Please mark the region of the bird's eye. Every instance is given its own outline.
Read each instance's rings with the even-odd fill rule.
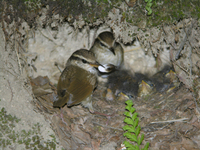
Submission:
[[[87,63],[87,61],[83,59],[82,60],[83,63]]]
[[[104,47],[106,47],[106,45],[105,45],[101,42],[100,41],[100,45]]]
[[[149,85],[152,87],[154,87],[154,84],[150,83]]]
[[[128,95],[129,98],[132,99],[135,97],[132,95]]]

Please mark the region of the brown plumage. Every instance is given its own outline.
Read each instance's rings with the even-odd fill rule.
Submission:
[[[81,103],[85,107],[89,108],[90,112],[94,112],[92,105],[92,94],[97,85],[97,69],[94,69],[100,65],[96,62],[95,57],[93,53],[89,51],[84,49],[80,49],[73,53],[69,59],[66,65],[66,67],[61,74],[59,79],[58,82],[57,88],[58,100],[53,103],[54,108],[55,107],[62,107],[66,104],[68,105],[66,106],[71,106],[76,105]]]

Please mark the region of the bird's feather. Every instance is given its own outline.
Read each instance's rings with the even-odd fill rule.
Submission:
[[[80,103],[92,94],[94,87],[95,89],[96,83],[96,76],[85,70],[79,67],[73,66],[67,66],[60,76],[57,87],[57,91],[59,99],[58,100],[54,102],[54,107],[61,107],[65,105],[66,104],[69,106],[75,105]],[[93,79],[93,80],[90,79],[94,78]]]

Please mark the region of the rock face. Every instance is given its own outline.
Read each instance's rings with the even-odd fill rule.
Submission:
[[[59,141],[59,139],[56,140],[55,135],[48,122],[45,121],[44,115],[41,114],[33,110],[36,108],[33,104],[32,90],[31,89],[30,82],[26,73],[25,69],[20,62],[19,57],[23,58],[17,54],[17,48],[12,47],[13,45],[13,40],[9,43],[5,42],[5,37],[1,26],[0,28],[0,74],[0,115],[1,121],[0,134],[2,135],[0,138],[1,142],[0,146],[4,149],[17,149],[15,150],[38,148],[36,149],[44,148],[44,149],[48,147],[61,149],[62,146],[60,146],[53,140]]]

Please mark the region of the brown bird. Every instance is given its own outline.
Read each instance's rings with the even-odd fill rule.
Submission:
[[[95,89],[97,86],[97,75],[98,71],[96,68],[100,65],[97,61],[96,63],[95,55],[90,51],[84,49],[80,49],[80,50],[75,51],[71,56],[67,62],[66,67],[61,74],[59,79],[58,82],[57,88],[58,100],[54,101],[53,106],[56,107],[62,107],[66,104],[70,107],[81,103],[83,106],[89,108],[89,110],[92,114],[94,111],[92,105],[92,94]]]
[[[145,81],[146,80],[143,80],[138,83],[139,85],[138,93],[138,97],[144,97],[150,95],[152,93],[154,88],[154,84],[149,80]]]
[[[119,68],[122,66],[124,59],[124,54],[122,46],[117,42],[115,42],[115,39],[112,33],[107,31],[99,34],[90,50],[91,51],[95,54],[96,58],[96,59],[99,63],[103,65],[107,64],[111,64]]]

